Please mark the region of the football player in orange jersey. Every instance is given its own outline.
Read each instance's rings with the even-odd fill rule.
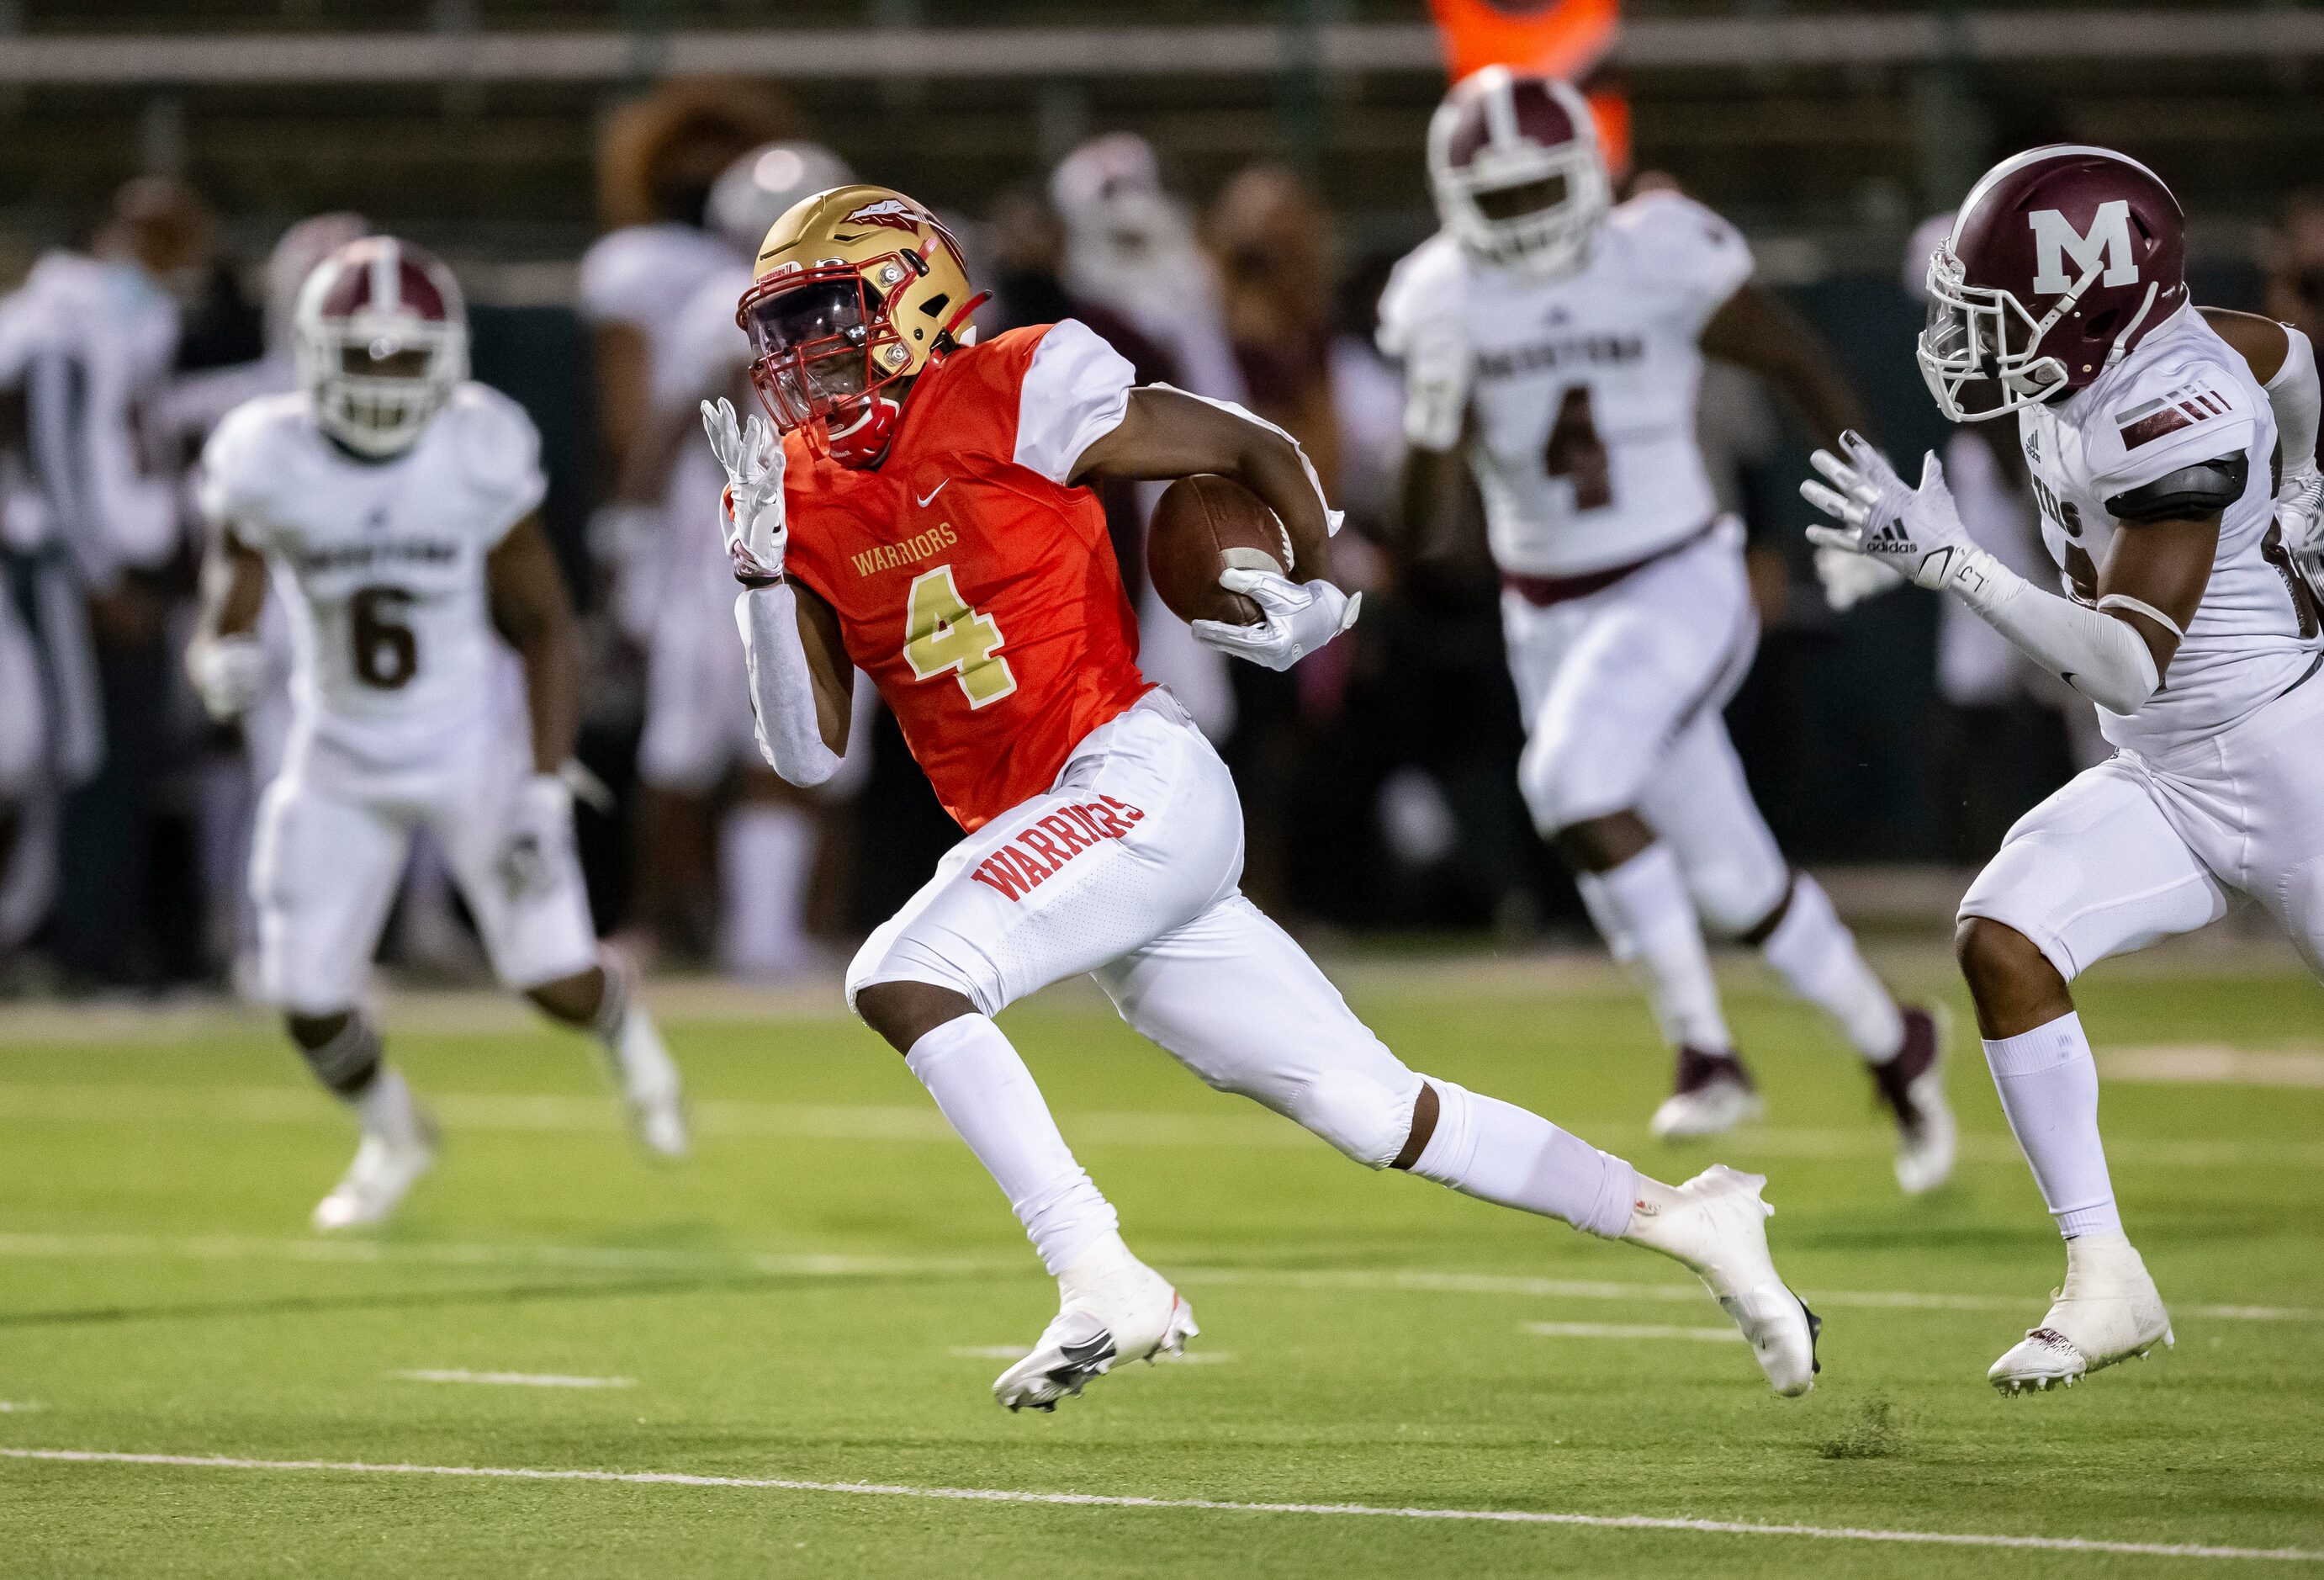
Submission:
[[[1078,322],[1019,329],[981,345],[964,328],[978,302],[951,236],[921,205],[886,189],[853,185],[805,199],[769,231],[738,316],[754,343],[753,383],[778,430],[706,403],[713,446],[730,476],[724,514],[761,748],[779,774],[804,786],[830,775],[845,748],[853,670],[871,676],[964,837],[907,907],[872,935],[846,975],[850,1004],[897,1049],[1001,1187],[1061,1291],[1060,1308],[1030,1354],[995,1381],[1001,1403],[1047,1409],[1117,1363],[1178,1349],[1197,1329],[1185,1300],[1123,1244],[1114,1211],[1072,1155],[1021,1059],[991,1018],[1011,1002],[1067,975],[1092,973],[1126,1020],[1212,1085],[1262,1102],[1369,1167],[1403,1169],[1471,1195],[1669,1254],[1697,1272],[1738,1324],[1773,1387],[1789,1396],[1812,1386],[1817,1322],[1775,1273],[1766,1242],[1763,1179],[1720,1167],[1674,1188],[1529,1113],[1409,1069],[1364,1026],[1299,947],[1238,891],[1244,841],[1229,772],[1167,691],[1148,684],[1093,480],[1223,474],[1254,491],[1280,518],[1291,576],[1227,570],[1221,580],[1265,611],[1256,625],[1196,622],[1197,637],[1231,654],[1283,670],[1352,624],[1358,604],[1332,583],[1329,538],[1338,522],[1296,443],[1238,407],[1134,382],[1130,365]]]

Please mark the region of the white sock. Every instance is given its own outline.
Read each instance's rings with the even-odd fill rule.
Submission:
[[[2084,1234],[2123,1233],[2098,1125],[2098,1084],[2094,1060],[2078,1014],[2070,1012],[2034,1030],[2010,1038],[1985,1040],[1983,1046],[2006,1117],[2062,1234],[2070,1240]]]
[[[1480,1199],[1566,1222],[1585,1232],[1609,1238],[1622,1234],[1630,1219],[1638,1177],[1632,1166],[1525,1110],[1434,1077],[1427,1077],[1440,1102],[1436,1127],[1411,1172]]]
[[[1830,1013],[1867,1063],[1884,1064],[1901,1051],[1904,1039],[1904,1018],[1891,993],[1861,956],[1852,935],[1838,917],[1828,895],[1812,877],[1801,873],[1794,877],[1788,907],[1779,924],[1759,947],[1766,960],[1782,975],[1795,993]]]
[[[1652,1008],[1667,1043],[1717,1053],[1732,1051],[1732,1039],[1722,1013],[1701,927],[1678,863],[1667,845],[1658,842],[1607,873],[1580,874],[1577,883],[1589,910],[1613,954],[1642,975]]]
[[[600,966],[604,976],[604,994],[590,1030],[612,1059],[624,1093],[633,1099],[652,1100],[675,1095],[682,1083],[678,1071],[657,1028],[637,993],[637,971],[623,953],[611,947],[601,949]]]
[[[1118,1215],[1070,1151],[1029,1072],[1009,1039],[987,1016],[969,1013],[926,1032],[907,1054],[907,1064],[932,1094],[941,1112],[1003,1190],[1048,1271],[1056,1276],[1098,1241],[1118,1230]]]
[[[750,801],[733,808],[722,825],[719,852],[723,955],[728,970],[743,976],[774,975],[797,967],[807,953],[803,922],[804,903],[816,852],[816,828],[812,814],[804,808],[782,803]]]
[[[398,1145],[410,1145],[424,1139],[425,1124],[411,1090],[395,1067],[383,1063],[374,1079],[353,1101],[363,1131]]]

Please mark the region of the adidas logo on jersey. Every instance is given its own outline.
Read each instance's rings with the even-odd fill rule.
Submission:
[[[2135,449],[2172,432],[2232,411],[2231,402],[2215,391],[2188,384],[2116,415],[2119,434],[2126,450]]]
[[[1015,902],[1075,857],[1104,840],[1121,838],[1146,816],[1143,810],[1111,796],[1101,796],[1096,804],[1070,804],[1009,838],[973,871],[972,876]]]

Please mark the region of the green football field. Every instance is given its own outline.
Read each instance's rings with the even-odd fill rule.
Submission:
[[[1731,1004],[1771,1100],[1764,1125],[1676,1152],[1644,1135],[1665,1075],[1642,1005],[1596,964],[1456,960],[1359,963],[1343,975],[1356,1005],[1415,1066],[1528,1104],[1670,1178],[1720,1159],[1769,1174],[1777,1260],[1826,1320],[1821,1384],[1804,1400],[1775,1400],[1717,1309],[1672,1264],[1394,1176],[1373,1177],[1263,1112],[1201,1087],[1080,987],[1054,991],[1006,1018],[1140,1253],[1179,1280],[1204,1328],[1185,1363],[1130,1368],[1048,1417],[1001,1411],[988,1385],[1055,1302],[1003,1202],[896,1058],[821,995],[752,1000],[681,985],[659,995],[696,1098],[696,1159],[659,1170],[632,1153],[582,1047],[485,996],[392,1003],[391,1045],[445,1124],[443,1160],[387,1234],[318,1242],[304,1215],[346,1161],[352,1132],[259,1019],[204,1010],[150,1013],[0,1006],[0,1575],[24,1575],[1482,1576],[1588,1574],[2105,1575],[2324,1572],[2324,992],[2271,959],[2228,952],[2107,967],[2084,984],[2083,1009],[2109,1070],[2104,1108],[2125,1214],[2176,1315],[2177,1349],[2060,1394],[2005,1402],[1982,1380],[1988,1362],[2042,1313],[2063,1259],[1969,1039],[1957,1033],[1951,1086],[1969,1134],[1956,1184],[1923,1202],[1899,1200],[1865,1084],[1825,1026],[1738,970]],[[1894,959],[1899,980],[1955,996],[1941,956]]]

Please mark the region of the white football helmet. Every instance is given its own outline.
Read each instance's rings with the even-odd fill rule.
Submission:
[[[1538,277],[1554,277],[1578,267],[1611,202],[1610,182],[1587,101],[1558,78],[1517,74],[1498,64],[1477,71],[1453,87],[1431,119],[1427,148],[1431,184],[1443,224],[1471,256],[1484,263]]]
[[[831,150],[811,142],[779,141],[761,145],[739,157],[723,171],[710,191],[706,214],[707,227],[747,258],[754,258],[767,232],[791,207],[810,195],[853,183],[854,176],[847,163]]]
[[[461,292],[448,268],[425,250],[389,236],[370,236],[342,245],[311,272],[300,291],[294,322],[294,352],[300,386],[309,396],[318,426],[346,448],[368,458],[385,459],[409,448],[468,374],[468,334]]]

